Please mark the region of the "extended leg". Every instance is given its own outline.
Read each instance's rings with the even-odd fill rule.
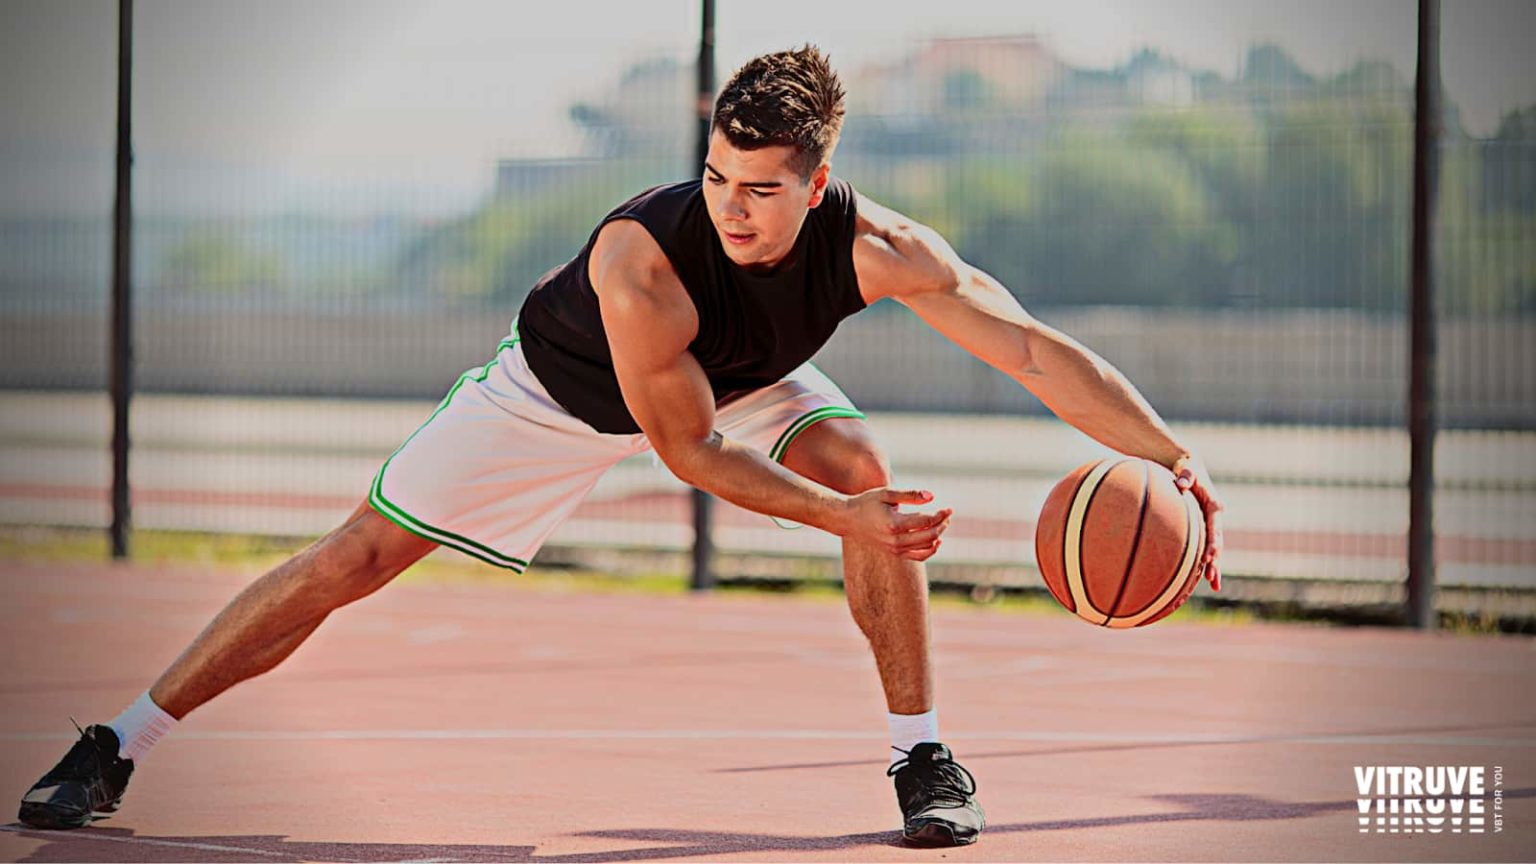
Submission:
[[[289,656],[334,609],[375,591],[436,545],[410,534],[377,515],[365,503],[343,525],[245,588],[165,671],[151,689],[110,725],[90,725],[60,762],[24,794],[17,818],[26,825],[43,828],[77,828],[89,824],[96,813],[115,810],[134,769],[135,760],[170,724],[238,682],[267,671]]]
[[[150,688],[150,697],[167,713],[178,719],[238,682],[270,670],[291,654],[333,610],[376,591],[437,545],[404,531],[363,504],[338,528],[246,587],[191,643]]]

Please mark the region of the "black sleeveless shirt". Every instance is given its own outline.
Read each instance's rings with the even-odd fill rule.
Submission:
[[[588,268],[590,253],[600,228],[616,219],[635,219],[651,234],[672,265],[695,306],[700,330],[688,348],[704,369],[718,404],[738,394],[774,384],[814,355],[828,341],[842,319],[863,308],[852,258],[857,195],[846,181],[830,179],[822,202],[809,212],[791,253],[771,272],[759,275],[729,260],[707,212],[699,179],[649,189],[607,214],[574,259],[549,272],[537,282],[519,313],[518,330],[529,367],[555,400],[598,432],[632,434],[641,431],[623,402]]]

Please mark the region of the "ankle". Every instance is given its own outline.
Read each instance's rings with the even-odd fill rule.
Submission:
[[[892,765],[903,758],[916,744],[925,742],[938,743],[938,721],[936,707],[926,712],[908,715],[888,713],[888,722],[891,738],[890,758]]]
[[[137,762],[144,757],[155,744],[179,722],[155,703],[147,690],[107,725],[113,729],[119,740],[119,757]]]

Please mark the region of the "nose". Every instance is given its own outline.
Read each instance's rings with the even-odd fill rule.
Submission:
[[[746,218],[746,210],[740,192],[728,191],[720,197],[718,208],[719,215],[723,218],[742,219]]]

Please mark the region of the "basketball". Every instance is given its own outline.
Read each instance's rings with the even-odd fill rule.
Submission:
[[[1189,597],[1201,576],[1198,564],[1205,547],[1205,522],[1200,506],[1191,493],[1179,490],[1171,471],[1145,459],[1117,457],[1090,462],[1073,471],[1053,488],[1043,506],[1036,530],[1036,558],[1044,582],[1057,601],[1084,621],[1101,626],[1120,629],[1152,624],[1174,611]]]

